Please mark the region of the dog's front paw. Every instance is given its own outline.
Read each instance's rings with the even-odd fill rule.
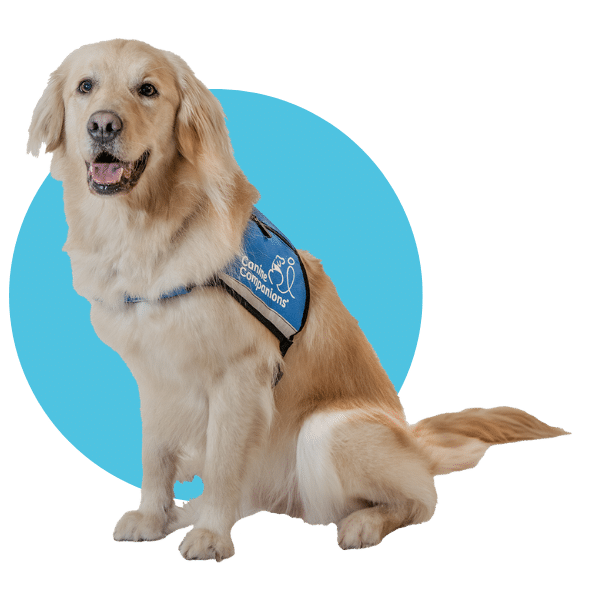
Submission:
[[[166,536],[165,527],[167,523],[167,519],[163,516],[145,514],[138,510],[126,512],[116,525],[113,536],[116,541],[151,541],[161,539]]]
[[[179,548],[182,556],[188,560],[205,560],[214,559],[219,562],[234,555],[234,547],[230,537],[218,535],[206,529],[192,529],[185,537]]]

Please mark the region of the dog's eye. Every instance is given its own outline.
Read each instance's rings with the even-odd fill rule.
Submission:
[[[88,93],[92,90],[93,86],[93,84],[91,80],[85,80],[80,83],[78,87],[78,91],[82,93]]]
[[[144,83],[139,89],[139,93],[144,96],[149,97],[157,95],[158,92],[154,86],[148,83]]]

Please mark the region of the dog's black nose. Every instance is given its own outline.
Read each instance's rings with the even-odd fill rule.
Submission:
[[[94,140],[103,143],[112,141],[121,131],[123,124],[119,116],[115,113],[108,111],[96,111],[89,119],[87,125],[88,132]]]

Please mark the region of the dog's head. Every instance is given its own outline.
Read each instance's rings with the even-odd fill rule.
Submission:
[[[46,143],[46,152],[53,152],[53,175],[62,180],[88,187],[91,193],[97,195],[148,195],[150,188],[165,186],[163,179],[173,172],[175,163],[188,162],[204,173],[206,178],[218,178],[236,169],[222,109],[218,101],[195,76],[184,61],[172,53],[161,51],[141,42],[126,40],[112,40],[83,47],[72,53],[52,75],[48,85],[35,109],[29,132],[28,151],[37,156],[42,143]]]

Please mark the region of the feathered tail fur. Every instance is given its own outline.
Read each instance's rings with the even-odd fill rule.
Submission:
[[[474,408],[455,413],[447,413],[425,419],[412,426],[412,431],[419,441],[426,449],[432,460],[431,468],[434,476],[475,467],[485,452],[491,445],[553,437],[569,434],[562,429],[550,426],[521,410],[508,407],[498,407],[490,409]]]

